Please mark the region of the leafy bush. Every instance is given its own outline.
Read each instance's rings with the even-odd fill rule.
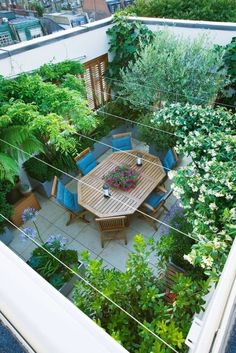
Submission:
[[[164,300],[165,290],[163,280],[156,278],[153,272],[153,268],[149,267],[150,246],[139,234],[135,239],[135,252],[129,254],[125,272],[121,272],[114,269],[107,269],[102,266],[102,260],[89,260],[88,255],[83,254],[83,261],[87,263],[85,277],[93,285],[104,293],[111,299],[148,327],[180,352],[185,351],[183,344],[184,338],[188,331],[191,324],[191,317],[195,311],[199,312],[204,302],[202,298],[208,291],[208,282],[204,281],[195,281],[191,279],[187,282],[183,280],[180,283],[178,291],[184,292],[185,285],[191,297],[191,304],[189,305],[189,300],[188,296],[184,299],[182,293],[180,299],[174,303],[169,303]],[[111,335],[121,343],[129,352],[134,353],[158,352],[169,353],[169,348],[141,327],[121,310],[115,306],[109,301],[83,282],[81,281],[76,284],[74,295],[74,301],[76,305],[99,324]],[[184,317],[185,312],[187,316]]]
[[[60,115],[66,120],[73,123],[77,130],[87,133],[91,133],[96,128],[97,124],[96,116],[94,114],[89,108],[86,100],[79,92],[58,86],[49,82],[48,83],[44,82],[40,76],[36,74],[32,75],[24,75],[19,76],[10,83],[4,86],[4,94],[7,94],[9,98],[19,99],[23,100],[26,104],[36,104],[38,112],[42,115],[53,113]]]
[[[181,209],[177,211],[172,219],[171,218],[170,224],[174,229],[169,229],[168,235],[162,236],[158,244],[157,252],[160,257],[160,265],[162,266],[167,263],[171,260],[174,264],[182,268],[190,275],[192,279],[200,279],[205,278],[203,271],[200,267],[193,267],[189,262],[184,259],[184,255],[189,254],[190,250],[191,252],[192,245],[196,243],[192,238],[185,236],[178,231],[180,231],[187,234],[191,234],[192,230],[192,226],[188,222]]]
[[[8,180],[14,184],[14,178],[17,173],[19,168],[18,164],[18,160],[26,157],[16,148],[22,149],[29,154],[42,151],[42,145],[33,132],[28,128],[27,123],[23,124],[20,117],[21,113],[19,111],[19,118],[16,111],[8,115],[8,112],[3,105],[0,114],[0,138],[3,140],[0,145],[0,180]],[[27,113],[26,118],[27,120]]]
[[[170,148],[174,147],[176,145],[177,137],[174,135],[175,131],[175,127],[167,123],[163,123],[158,125],[158,129],[153,129],[148,126],[153,126],[150,124],[151,116],[149,115],[145,115],[139,119],[140,123],[145,125],[147,126],[143,126],[138,130],[139,134],[139,138],[141,141],[145,141],[148,145],[154,145],[157,150],[160,151],[166,151]]]
[[[150,43],[153,37],[153,33],[144,25],[137,21],[129,22],[127,18],[122,16],[115,15],[113,19],[113,26],[106,31],[109,37],[109,51],[113,56],[113,60],[108,64],[107,77],[114,79],[120,79],[120,72],[122,68],[126,68],[128,63],[132,61],[137,57],[140,50],[149,43]],[[116,85],[115,81],[108,82],[112,85]]]
[[[228,79],[227,83],[224,88],[220,96],[220,98],[223,102],[223,103],[236,106],[236,37],[233,37],[231,43],[227,44],[225,48],[225,52],[223,58],[223,64],[220,70],[224,69],[226,72]]]
[[[62,83],[63,79],[69,74],[75,76],[80,75],[84,73],[84,68],[82,64],[78,61],[73,61],[68,60],[55,64],[52,63],[41,66],[37,72],[43,79],[43,80],[54,83]]]
[[[8,192],[10,192],[13,186],[9,181],[0,181],[0,214],[1,214],[7,218],[10,218],[13,212],[12,206],[7,202],[7,200],[6,196]],[[0,216],[0,237],[2,232],[3,234],[4,226],[6,225],[6,221]]]
[[[135,0],[135,4],[130,9],[131,12],[135,12],[138,16],[181,19],[194,20],[219,21],[228,22],[236,22],[236,4],[234,0],[194,0],[196,1],[188,0]]]
[[[72,90],[79,92],[85,99],[86,97],[86,90],[85,83],[84,79],[80,79],[76,77],[75,76],[70,74],[66,74],[61,84],[61,87],[67,88],[71,90]]]
[[[71,268],[76,270],[78,265],[78,254],[76,250],[67,250],[61,247],[60,241],[54,240],[53,242],[44,244],[43,248],[39,247],[34,250],[31,257],[27,263],[44,278],[56,288],[58,289],[73,276],[73,273],[59,262],[57,258]],[[45,249],[55,256],[57,259],[53,257],[47,252],[43,249]]]
[[[226,260],[229,251],[236,234],[235,228],[236,224],[235,204],[236,192],[235,184],[236,180],[235,162],[236,158],[236,141],[233,137],[236,131],[236,115],[222,108],[214,109],[212,107],[192,106],[188,104],[184,105],[177,103],[156,112],[151,120],[152,126],[157,127],[165,122],[175,127],[175,133],[178,138],[176,149],[178,153],[191,156],[192,162],[188,166],[179,170],[175,175],[173,186],[175,196],[181,200],[187,220],[192,226],[191,236],[196,239],[196,243],[192,245],[192,251],[184,258],[195,266],[203,267],[205,274],[210,276],[214,280],[218,280]]]
[[[45,162],[49,164],[48,165],[34,158],[30,158],[24,163],[24,167],[29,176],[41,182],[43,182],[52,180],[55,175],[59,177],[63,174],[59,171],[60,170],[70,173],[76,169],[75,163],[73,157],[69,155],[61,153],[59,154],[52,146],[48,146],[46,154],[42,153],[36,156],[36,157]],[[60,169],[57,170],[52,167]]]
[[[217,95],[219,89],[223,84],[223,72],[216,72],[222,63],[222,53],[211,48],[206,35],[201,36],[192,41],[174,36],[168,29],[157,32],[154,41],[139,52],[139,58],[133,63],[129,64],[127,69],[122,72],[121,77],[122,81],[118,87],[119,94],[127,100],[129,105],[134,109],[146,112],[151,112],[158,106],[178,101],[183,102],[188,102],[196,104],[203,104],[212,103]]]

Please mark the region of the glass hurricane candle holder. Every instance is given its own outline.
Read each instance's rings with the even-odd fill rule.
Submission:
[[[142,154],[137,154],[136,161],[136,165],[139,167],[143,166],[142,165]]]
[[[105,198],[109,198],[111,196],[110,193],[110,188],[108,184],[104,184],[103,187],[103,195]]]

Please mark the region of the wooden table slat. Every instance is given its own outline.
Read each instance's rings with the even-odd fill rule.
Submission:
[[[123,152],[115,152],[102,162],[88,174],[84,176],[78,184],[78,199],[80,204],[98,217],[111,217],[121,215],[126,215],[133,214],[149,195],[163,180],[166,174],[161,166],[161,162],[158,157],[153,156],[148,153],[141,151],[144,159],[141,167],[136,167],[136,156],[140,151],[131,150],[133,151]],[[134,189],[127,192],[120,190],[111,190],[112,196],[108,199],[104,198],[102,188],[104,183],[103,176],[109,171],[122,164],[126,164],[135,169],[141,174],[137,185]]]

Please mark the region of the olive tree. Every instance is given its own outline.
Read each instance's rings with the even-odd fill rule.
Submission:
[[[157,31],[154,41],[143,49],[139,54],[139,58],[133,63],[129,64],[127,69],[123,70],[121,75],[122,79],[120,85],[119,94],[125,97],[125,99],[132,108],[144,111],[151,111],[158,105],[177,101],[198,104],[210,103],[213,102],[219,89],[223,83],[224,77],[222,70],[218,70],[222,63],[222,50],[213,48],[206,33],[192,40],[174,36],[169,30]]]

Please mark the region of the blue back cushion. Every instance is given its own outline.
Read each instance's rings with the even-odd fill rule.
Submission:
[[[78,197],[77,193],[74,193],[68,190],[61,181],[58,181],[57,191],[56,198],[57,202],[66,208],[73,212],[79,212],[83,210],[83,209],[78,203]]]
[[[119,151],[120,150],[132,150],[131,136],[125,136],[124,137],[112,139],[112,148],[113,152]]]
[[[166,193],[164,193],[152,192],[145,201],[148,204],[154,208],[156,208],[160,203],[163,199],[165,197]],[[147,211],[148,213],[151,212],[148,208]]]
[[[176,160],[174,155],[172,149],[169,149],[163,161],[163,163],[162,163],[164,168],[168,168],[166,169],[165,170],[166,174],[167,173],[169,169],[170,170],[174,168],[176,164]]]
[[[83,175],[84,175],[88,174],[91,170],[97,166],[97,162],[92,153],[90,152],[89,152],[82,158],[76,162],[77,167],[79,168]]]

